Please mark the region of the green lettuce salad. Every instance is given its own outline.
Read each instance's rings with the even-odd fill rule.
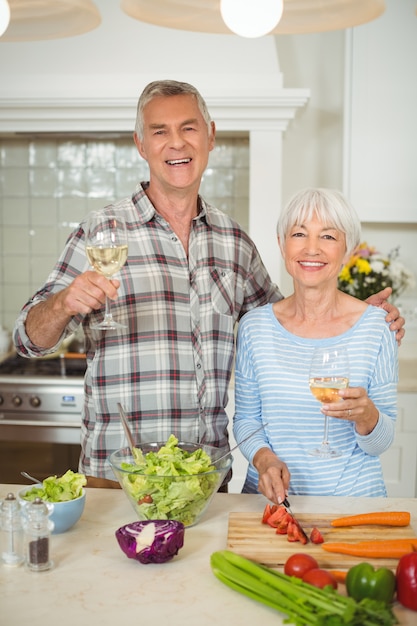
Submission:
[[[157,452],[151,451],[144,454],[139,449],[135,450],[136,463],[121,462],[121,469],[129,472],[121,477],[122,485],[126,492],[130,496],[141,519],[163,520],[172,519],[180,521],[186,526],[193,524],[203,509],[218,485],[219,475],[209,456],[203,449],[199,448],[191,452],[178,447],[178,440],[174,435],[170,435],[165,445],[160,448]]]
[[[86,477],[82,474],[76,473],[69,469],[65,474],[60,477],[54,476],[50,476],[42,481],[42,486],[36,486],[27,491],[23,497],[24,500],[32,501],[38,497],[45,501],[54,503],[74,500],[82,495],[82,489],[86,484]]]

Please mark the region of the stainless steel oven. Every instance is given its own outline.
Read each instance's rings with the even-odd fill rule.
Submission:
[[[80,430],[84,377],[86,365],[85,356],[77,353],[66,353],[52,358],[26,359],[14,354],[0,364],[0,482],[21,482],[20,470],[25,470],[41,479],[52,474],[58,474],[70,469],[77,470],[80,450]]]

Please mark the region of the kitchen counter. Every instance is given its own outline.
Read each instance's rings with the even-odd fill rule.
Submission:
[[[54,568],[45,572],[31,572],[25,566],[14,568],[0,565],[0,591],[1,623],[5,626],[72,626],[93,623],[102,626],[114,626],[118,623],[137,624],[170,624],[174,626],[188,624],[227,626],[234,623],[245,625],[260,623],[264,626],[278,626],[283,623],[283,617],[277,612],[230,589],[215,578],[210,567],[210,553],[226,548],[229,512],[262,512],[266,502],[262,495],[216,494],[203,520],[197,526],[186,529],[184,546],[173,560],[163,565],[143,565],[125,556],[118,546],[114,533],[119,526],[135,520],[134,513],[122,490],[87,489],[86,507],[82,517],[68,533],[52,536],[50,545]],[[312,512],[344,514],[372,510],[409,510],[412,515],[412,524],[417,535],[417,499],[371,498],[337,498],[291,497],[291,503],[294,513]],[[417,614],[397,606],[395,610],[402,626],[416,626]],[[16,494],[22,485],[0,485],[0,497],[4,498],[10,490]]]

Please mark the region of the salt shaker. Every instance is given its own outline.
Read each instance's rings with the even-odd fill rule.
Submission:
[[[13,566],[21,565],[24,560],[23,530],[20,506],[13,493],[9,493],[4,500],[1,501],[0,510],[1,546],[1,560],[3,564]]]
[[[25,518],[24,521],[25,541],[26,565],[33,571],[42,571],[50,569],[53,564],[50,558],[50,536],[54,526],[53,522],[48,518],[53,509],[53,505],[48,506],[41,498],[37,497],[26,505],[24,509]]]

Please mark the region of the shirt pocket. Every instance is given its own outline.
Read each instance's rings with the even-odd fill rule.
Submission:
[[[236,277],[234,270],[211,268],[210,271],[210,285],[212,305],[215,311],[220,314],[232,316],[234,312]]]

